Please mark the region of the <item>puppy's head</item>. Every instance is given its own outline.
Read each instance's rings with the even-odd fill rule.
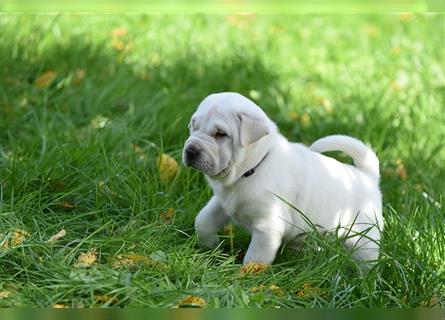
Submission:
[[[223,93],[213,94],[204,99],[199,105],[197,110],[192,117],[189,125],[190,135],[184,146],[183,153],[183,161],[186,166],[190,166],[202,172],[211,177],[221,177],[228,173],[233,165],[236,165],[238,156],[242,149],[258,141],[262,138],[270,133],[274,126],[262,110],[254,103],[240,94],[227,92],[229,93]]]

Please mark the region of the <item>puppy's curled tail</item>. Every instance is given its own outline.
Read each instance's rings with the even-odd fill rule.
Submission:
[[[379,161],[374,151],[359,140],[345,135],[332,135],[320,139],[314,142],[310,147],[311,150],[320,153],[331,151],[342,151],[352,158],[355,166],[365,172],[377,179],[379,179]]]

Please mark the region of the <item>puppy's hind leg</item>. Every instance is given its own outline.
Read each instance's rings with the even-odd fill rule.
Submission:
[[[219,204],[216,197],[214,195],[210,200],[197,216],[195,220],[195,231],[197,235],[198,240],[198,244],[203,247],[213,249],[218,245],[219,241],[217,233],[221,228],[229,222],[229,218],[224,212],[223,208]]]

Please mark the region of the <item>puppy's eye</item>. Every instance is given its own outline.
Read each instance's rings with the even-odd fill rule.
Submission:
[[[216,137],[214,138],[222,138],[227,137],[227,134],[225,132],[221,131],[217,131],[214,136]]]

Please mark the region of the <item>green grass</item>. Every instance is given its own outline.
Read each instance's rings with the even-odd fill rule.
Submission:
[[[0,306],[33,306],[46,307],[58,304],[89,307],[98,305],[172,307],[189,294],[203,297],[211,307],[378,307],[445,305],[445,200],[445,84],[444,15],[275,15],[237,16],[213,15],[1,15],[0,82],[0,232],[5,238],[18,228],[31,234],[18,246],[0,249],[0,291],[10,291],[10,296],[0,298]],[[324,135],[340,133],[358,137],[372,145],[381,160],[385,226],[380,262],[367,274],[360,273],[350,255],[334,237],[310,236],[302,252],[283,251],[271,268],[256,276],[240,276],[240,256],[247,248],[248,236],[238,228],[216,251],[206,252],[197,247],[193,227],[194,218],[211,194],[201,174],[181,166],[176,180],[165,186],[160,181],[155,159],[163,151],[179,161],[189,118],[199,102],[211,92],[236,91],[250,97],[262,106],[289,140],[310,143]],[[162,262],[142,264],[135,268],[113,269],[113,256],[128,253],[150,256]],[[80,253],[97,250],[98,262],[90,268],[73,267]],[[37,88],[33,81],[50,69],[58,74],[48,88]],[[173,207],[175,214],[171,224],[164,223],[159,213]],[[110,119],[105,128],[94,128],[90,122],[100,116]],[[46,241],[63,228],[67,235],[52,245]],[[265,289],[254,291],[252,287],[278,285],[284,294]],[[125,28],[129,32],[113,41],[112,33],[115,28]],[[305,283],[317,288],[303,296],[298,295]],[[94,295],[108,295],[117,299],[98,303]],[[80,68],[86,73],[83,79],[75,78]],[[63,206],[64,201],[75,208]]]

